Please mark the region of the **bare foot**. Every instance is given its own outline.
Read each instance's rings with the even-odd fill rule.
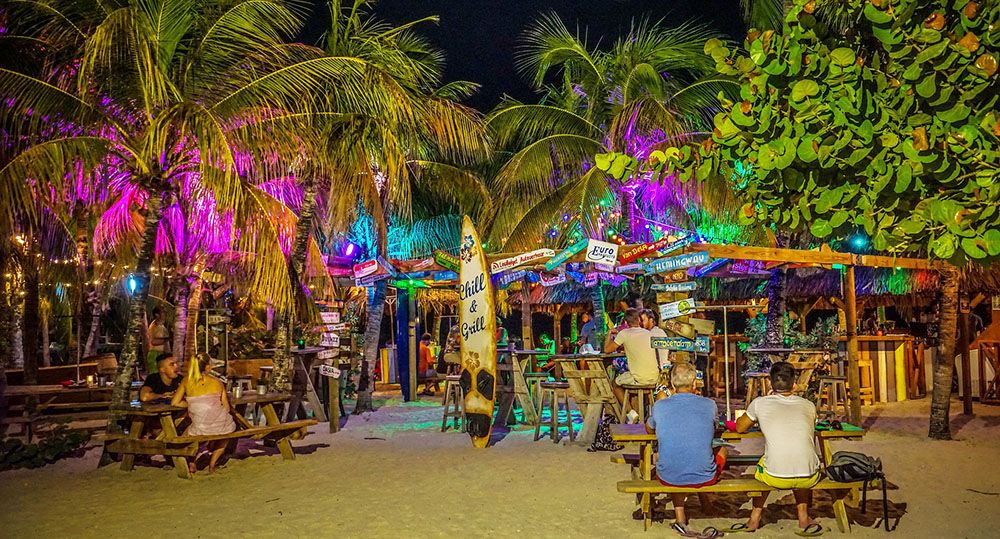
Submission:
[[[196,472],[197,468],[196,464],[194,462],[190,463],[189,463],[188,467],[190,475],[194,475]]]

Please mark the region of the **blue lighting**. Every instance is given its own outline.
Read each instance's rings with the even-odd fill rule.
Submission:
[[[134,275],[129,275],[127,282],[127,286],[129,290],[130,295],[134,294],[138,286],[138,282]]]
[[[868,244],[868,238],[862,235],[857,235],[852,238],[851,243],[855,248],[865,248]]]

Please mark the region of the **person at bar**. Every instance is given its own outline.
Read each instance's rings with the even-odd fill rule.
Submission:
[[[599,351],[601,347],[597,330],[597,326],[592,314],[589,311],[584,313],[580,316],[583,323],[580,329],[578,337],[578,343],[581,349],[580,353],[593,353]],[[588,344],[590,348],[585,348]]]
[[[168,400],[172,398],[182,382],[182,378],[179,374],[179,368],[177,360],[169,353],[160,352],[155,361],[158,371],[148,375],[140,389],[139,398],[140,402],[150,402],[160,400]]]
[[[153,374],[157,369],[157,358],[164,353],[170,353],[171,335],[169,327],[165,324],[165,316],[163,310],[159,307],[155,307],[152,312],[153,320],[149,325],[147,329],[147,341],[149,345],[146,361],[146,370],[147,374]]]
[[[656,383],[660,371],[654,350],[651,346],[651,332],[642,326],[641,311],[633,308],[626,311],[624,318],[624,328],[620,327],[609,332],[605,340],[604,349],[605,353],[614,353],[620,348],[624,348],[628,370],[617,375],[612,384],[614,392],[620,403],[624,400],[624,390],[623,385],[652,385]]]
[[[429,396],[434,396],[439,386],[437,379],[437,373],[434,367],[433,355],[430,348],[431,336],[429,333],[424,333],[421,338],[419,345],[418,364],[417,377],[419,382],[423,382],[425,386],[420,395]]]
[[[716,432],[718,405],[712,400],[695,393],[696,367],[688,362],[679,362],[670,369],[669,382],[675,392],[667,398],[665,389],[658,391],[646,427],[647,433],[656,434],[659,450],[656,466],[656,476],[663,485],[697,488],[712,485],[718,482],[726,462],[727,451],[725,447],[719,447],[713,451],[713,442]],[[672,528],[683,536],[701,536],[689,528],[685,508],[686,494],[682,493],[671,493],[675,514],[675,521]],[[699,494],[702,509],[711,508],[711,501],[707,494]]]
[[[823,534],[823,527],[809,516],[808,511],[812,501],[812,488],[821,480],[819,460],[815,448],[816,409],[814,403],[794,394],[797,372],[792,364],[783,361],[772,364],[769,375],[773,391],[771,395],[759,397],[750,402],[745,414],[736,421],[737,432],[747,432],[754,424],[758,424],[765,439],[765,451],[756,468],[755,479],[778,489],[789,489],[794,492],[799,529],[796,533],[803,536],[817,536]],[[754,531],[760,527],[762,514],[768,495],[764,495],[752,498],[752,510],[748,523],[735,525],[732,531]]]

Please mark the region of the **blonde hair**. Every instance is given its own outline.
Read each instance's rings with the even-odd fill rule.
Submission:
[[[203,370],[210,365],[212,359],[207,353],[199,353],[189,361],[186,380],[192,383],[201,381],[203,377]]]

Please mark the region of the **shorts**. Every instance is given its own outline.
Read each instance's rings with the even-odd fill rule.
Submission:
[[[633,373],[628,371],[620,374],[615,377],[615,384],[620,386],[625,385],[650,385],[656,383],[658,379],[646,380],[638,379]]]
[[[422,373],[418,373],[418,380],[426,380],[430,379],[432,380],[436,378],[438,373],[435,369],[430,368]]]
[[[668,486],[678,487],[697,488],[714,485],[719,481],[724,468],[726,464],[726,457],[719,452],[717,448],[714,454],[715,463],[717,468],[713,478],[705,482],[699,484],[685,485],[676,485],[666,482],[661,479],[657,478],[663,485]]]
[[[764,458],[762,457],[758,463],[754,478],[777,489],[787,490],[792,489],[810,489],[820,482],[821,476],[819,471],[810,476],[804,477],[790,477],[792,478],[776,477],[768,474],[764,465]]]

